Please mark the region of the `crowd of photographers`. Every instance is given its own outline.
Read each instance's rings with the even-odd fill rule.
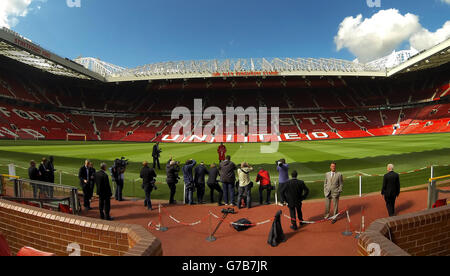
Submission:
[[[176,204],[175,195],[180,178],[179,173],[183,174],[185,204],[193,205],[205,203],[206,184],[210,191],[210,202],[215,204],[215,193],[219,194],[216,202],[219,206],[230,205],[240,208],[252,208],[252,190],[254,183],[250,175],[255,169],[245,161],[238,166],[231,161],[231,157],[226,155],[226,148],[222,143],[217,150],[219,157],[219,164],[214,163],[208,166],[203,162],[198,163],[194,159],[187,160],[183,166],[171,156],[165,167],[167,184],[170,190],[169,204]],[[99,172],[94,169],[92,162],[86,160],[84,165],[79,169],[78,176],[83,193],[83,205],[86,210],[92,210],[90,205],[94,194],[94,187],[97,187],[97,193],[99,200],[100,218],[108,220],[114,220],[110,215],[112,191],[106,163],[101,163]],[[284,158],[275,162],[279,176],[278,181],[279,185],[278,190],[281,205],[287,205],[290,211],[293,229],[297,229],[296,218],[303,222],[302,207],[302,201],[308,197],[309,191],[303,180],[297,180],[298,174],[295,170],[289,176],[289,165]],[[339,208],[339,198],[343,191],[344,178],[342,174],[337,172],[336,163],[331,163],[330,172],[326,173],[324,185],[325,205],[325,219],[332,218],[335,224]],[[157,189],[156,182],[157,176],[155,166],[160,170],[159,158],[162,151],[157,142],[152,150],[153,167],[150,167],[147,161],[143,162],[140,176],[145,196],[144,205],[148,210],[152,210],[151,193]],[[390,164],[388,168],[389,173],[384,178],[382,193],[386,201],[389,215],[394,215],[395,200],[400,192],[400,184],[398,174],[393,172],[394,166]],[[54,183],[54,173],[53,156],[48,160],[44,157],[38,169],[34,161],[30,161],[29,179],[43,182]],[[109,169],[112,179],[115,183],[115,200],[124,201],[123,196],[124,180],[128,161],[124,157],[115,160],[113,166]],[[259,184],[259,203],[269,205],[272,191],[277,189],[272,183],[268,170],[260,168],[256,176],[255,182]],[[49,198],[53,198],[53,187],[49,186],[43,186],[34,184],[33,191],[35,198],[43,193]],[[332,200],[334,204],[334,214],[330,215],[330,208]]]

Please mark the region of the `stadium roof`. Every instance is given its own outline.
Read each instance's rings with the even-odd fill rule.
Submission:
[[[343,77],[347,76],[368,77],[390,77],[396,74],[433,68],[450,62],[450,39],[420,53],[414,50],[395,52],[388,56],[366,64],[338,59],[288,58],[274,58],[270,59],[262,58],[188,61],[181,61],[150,64],[131,69],[125,68],[90,57],[82,57],[72,60],[58,56],[14,32],[3,27],[0,31],[0,54],[44,71],[57,75],[83,79],[93,79],[106,82],[142,81],[178,79],[210,78],[246,77],[299,76],[303,77],[314,76],[334,76]]]
[[[93,79],[105,81],[104,77],[94,72],[83,67],[69,59],[63,58],[51,52],[44,49],[30,40],[6,28],[2,28],[0,31],[0,55],[7,57],[28,65],[55,75],[84,79]]]

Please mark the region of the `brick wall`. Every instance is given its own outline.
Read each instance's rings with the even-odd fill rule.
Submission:
[[[380,253],[383,256],[450,256],[450,204],[449,206],[433,209],[397,217],[381,219],[374,222],[361,237],[358,243],[358,252],[360,255],[367,256],[374,252],[368,252],[369,245],[378,244],[381,250]]]
[[[29,246],[39,250],[53,253],[59,256],[67,256],[72,252],[67,252],[67,248],[69,244],[76,243],[80,246],[81,256],[162,256],[162,251],[161,242],[144,228],[141,226],[117,223],[64,214],[18,204],[7,201],[0,200],[0,231],[7,240],[14,255],[24,246]]]

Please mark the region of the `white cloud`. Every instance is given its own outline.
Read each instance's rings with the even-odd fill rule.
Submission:
[[[338,51],[346,48],[357,57],[360,62],[367,62],[389,54],[414,34],[418,32],[422,29],[418,16],[408,13],[404,15],[400,14],[397,9],[389,9],[387,10],[381,10],[370,18],[363,19],[362,14],[355,17],[350,16],[344,19],[340,25],[338,33],[334,39]]]
[[[20,17],[26,17],[30,10],[30,5],[33,1],[46,2],[41,0],[0,0],[0,27],[6,27],[11,28],[18,24]]]
[[[428,30],[423,28],[418,32],[413,35],[410,39],[411,46],[420,51],[431,48],[432,47],[450,38],[450,21],[448,21],[443,25],[444,26],[433,33]],[[450,0],[449,1],[450,4]]]
[[[450,5],[450,0],[441,0],[442,2]]]

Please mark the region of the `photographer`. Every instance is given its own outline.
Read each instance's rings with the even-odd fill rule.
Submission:
[[[285,159],[282,159],[276,162],[277,166],[277,170],[279,173],[279,191],[283,189],[284,185],[288,180],[289,182],[289,165],[287,164]],[[281,205],[286,205],[286,200],[283,194],[281,192],[280,195],[280,199]]]
[[[200,204],[204,204],[203,197],[204,199],[205,189],[205,176],[209,173],[204,163],[202,161],[199,166],[195,168],[195,174],[194,181],[196,186],[197,192],[198,203]]]
[[[166,180],[170,190],[170,197],[169,204],[176,204],[176,202],[174,198],[176,191],[176,184],[178,183],[179,177],[179,170],[180,172],[179,162],[174,160],[171,158],[167,164],[166,167],[166,172],[167,180]]]
[[[192,159],[187,161],[185,165],[182,169],[184,177],[184,181],[186,189],[185,191],[186,197],[186,204],[194,205],[195,204],[193,200],[193,194],[195,187],[195,185],[193,177],[193,169],[196,165],[196,161]]]
[[[231,156],[226,156],[226,160],[220,163],[219,167],[220,179],[220,180],[223,184],[224,197],[225,205],[236,205],[234,201],[235,199],[234,189],[235,181],[236,180],[235,175],[236,165],[232,162],[231,161]]]
[[[223,206],[222,200],[223,196],[223,191],[219,184],[218,183],[217,178],[219,175],[219,171],[216,165],[215,163],[211,164],[208,176],[207,184],[210,189],[210,195],[211,203],[214,203],[214,190],[216,190],[219,192],[218,205],[219,206]]]
[[[157,168],[156,167],[156,165],[158,166],[158,170],[161,170],[159,158],[162,151],[159,147],[159,142],[155,142],[157,143],[153,146],[152,154],[153,160],[153,169]]]
[[[112,175],[116,183],[116,187],[115,198],[118,201],[124,201],[123,196],[124,178],[124,174],[126,170],[126,168],[128,164],[128,160],[127,160],[123,157],[120,159],[116,159],[114,163],[114,165],[111,169]]]
[[[261,168],[257,176],[256,181],[260,183],[259,192],[259,199],[260,205],[263,205],[263,191],[265,190],[267,191],[267,195],[265,205],[270,205],[271,192],[273,188],[271,184],[271,181],[270,176],[268,171]]]
[[[251,193],[251,189],[253,186],[253,182],[250,181],[250,172],[254,170],[253,169],[248,163],[244,162],[243,162],[238,170],[239,184],[239,193],[238,200],[237,205],[238,203],[238,208],[241,209],[242,207],[242,199],[246,200],[246,204],[248,209],[250,209],[252,204]]]
[[[143,163],[143,168],[141,169],[140,176],[143,180],[142,188],[143,188],[145,193],[145,197],[144,206],[149,210],[153,210],[152,208],[151,197],[151,193],[154,189],[156,190],[157,188],[155,184],[156,183],[156,179],[155,179],[157,176],[154,169],[148,167],[148,162],[146,161],[144,162]]]

